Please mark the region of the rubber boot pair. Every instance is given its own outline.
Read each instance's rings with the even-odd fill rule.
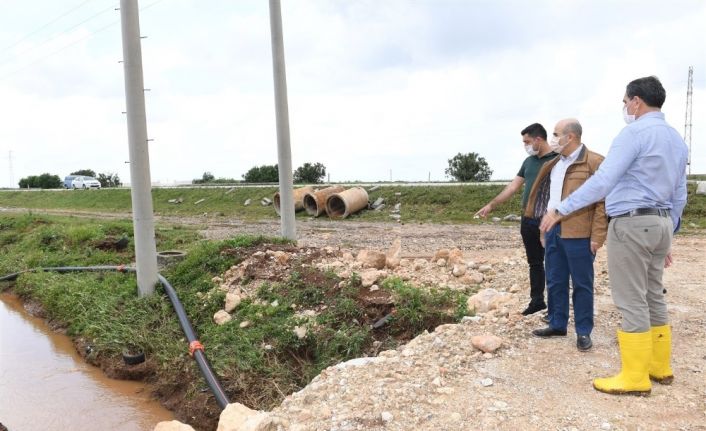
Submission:
[[[651,328],[650,332],[634,333],[618,331],[618,338],[622,367],[621,371],[618,375],[611,377],[594,379],[593,385],[596,390],[611,394],[626,394],[642,396],[650,395],[651,389],[651,379],[664,384],[670,384],[674,378],[670,366],[671,344],[671,332],[669,324]]]

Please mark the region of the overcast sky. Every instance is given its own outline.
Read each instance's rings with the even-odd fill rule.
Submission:
[[[657,75],[667,90],[665,117],[682,134],[684,130],[688,66],[694,66],[692,173],[706,173],[706,24],[706,3],[701,0],[582,1],[516,0],[282,0],[293,168],[307,162],[323,162],[333,181],[444,180],[447,160],[457,153],[477,152],[489,162],[495,180],[513,178],[525,156],[519,132],[530,123],[540,122],[549,130],[563,117],[577,117],[584,127],[583,143],[604,155],[623,125],[621,101],[627,82],[637,77]],[[146,97],[152,180],[166,183],[200,178],[204,172],[239,179],[251,166],[277,163],[268,0],[140,0],[141,28]],[[117,0],[0,0],[0,187],[16,186],[20,178],[48,172],[62,177],[77,169],[117,173],[129,183],[128,155],[121,39]]]

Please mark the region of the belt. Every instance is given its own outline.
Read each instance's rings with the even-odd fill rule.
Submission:
[[[609,219],[628,217],[640,216],[649,215],[657,215],[663,217],[670,217],[670,209],[654,208],[638,208],[629,211],[625,213],[609,217]]]

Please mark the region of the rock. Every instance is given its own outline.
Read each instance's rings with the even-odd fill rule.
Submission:
[[[396,238],[393,242],[392,246],[388,250],[386,254],[386,266],[391,269],[393,269],[399,266],[401,258],[401,238]]]
[[[413,269],[416,271],[423,269],[427,266],[427,261],[423,259],[419,258],[417,259],[415,259],[413,263]]]
[[[355,259],[351,252],[344,252],[342,256],[342,261],[348,263],[350,263],[354,261]]]
[[[268,413],[260,411],[253,410],[239,403],[230,403],[221,413],[217,431],[258,431],[273,428],[261,428],[261,425],[270,417]]]
[[[307,330],[306,327],[302,326],[295,326],[295,328],[293,330],[294,334],[300,339],[301,339],[305,338],[307,334]]]
[[[194,431],[194,428],[186,424],[184,424],[176,420],[167,421],[159,422],[152,431]]]
[[[378,207],[374,208],[374,211],[381,211],[387,206],[384,203],[382,205],[381,203]]]
[[[488,272],[492,270],[492,266],[487,264],[483,265],[480,265],[477,272],[484,273]]]
[[[364,271],[360,274],[361,280],[361,285],[364,287],[369,287],[377,282],[381,275],[380,271],[373,269],[369,269]]]
[[[517,215],[513,214],[508,214],[510,215],[506,215],[503,219],[503,221],[521,221],[521,217]]]
[[[252,200],[253,199],[248,199],[244,202],[244,206],[249,206],[251,204]]]
[[[232,312],[241,302],[242,300],[241,296],[235,293],[230,292],[226,294],[225,303],[225,311],[228,313]]]
[[[485,278],[483,274],[476,272],[469,273],[467,272],[465,276],[462,279],[463,282],[467,284],[479,284],[483,282]]]
[[[453,265],[452,274],[456,277],[460,277],[466,274],[466,266],[463,264],[458,264],[458,263]]]
[[[228,322],[232,319],[232,317],[227,311],[223,310],[220,310],[214,314],[213,318],[214,322],[218,325],[222,325]]]
[[[450,249],[449,254],[447,260],[447,265],[450,266],[461,263],[463,263],[463,254],[461,250],[457,248],[455,248],[451,250]]]
[[[401,203],[396,203],[398,204],[395,204],[393,211],[399,213],[401,208]]]
[[[262,206],[268,206],[272,204],[272,200],[266,197],[264,198],[262,198],[261,201],[260,200]]]
[[[518,284],[514,284],[510,287],[509,291],[512,293],[518,293],[520,290],[520,288]]]
[[[699,195],[706,195],[706,181],[699,181],[697,184],[696,194]]]
[[[387,411],[383,411],[381,414],[381,419],[384,423],[388,423],[395,419],[394,417],[391,413]]]
[[[489,378],[485,378],[481,380],[480,383],[483,387],[488,387],[493,385],[493,380]]]
[[[440,249],[436,251],[432,260],[434,261],[438,261],[438,259],[448,259],[450,251],[447,249]]]
[[[372,291],[378,291],[380,289],[378,285],[374,284],[372,286],[371,285],[369,289],[372,293]]]
[[[498,217],[492,217],[491,220],[494,223],[498,223],[502,220]]]
[[[502,339],[494,335],[485,334],[471,337],[471,342],[474,347],[486,353],[492,353],[501,347],[502,343]]]
[[[242,329],[246,328],[250,326],[251,322],[246,320],[247,321],[242,321],[239,325],[240,328]]]
[[[401,218],[402,217],[398,214],[390,214],[389,217],[399,221]]]
[[[368,188],[368,192],[371,192],[379,189],[380,187],[380,185],[376,185],[374,186],[369,189]]]
[[[379,197],[371,204],[371,208],[374,209],[376,209],[382,205],[384,204],[385,200],[383,197]]]
[[[385,267],[387,258],[385,254],[374,250],[363,249],[357,254],[356,260],[361,263],[365,267],[375,268],[378,269],[382,269]]]
[[[467,301],[467,307],[469,310],[473,310],[477,313],[484,313],[498,308],[503,304],[509,301],[512,297],[510,294],[505,292],[501,293],[493,289],[483,289],[476,294],[470,297]]]
[[[436,260],[436,265],[439,267],[445,267],[446,265],[446,260],[442,258],[438,258],[440,259]]]
[[[207,199],[203,198],[201,199],[200,199],[193,203],[195,204],[193,205],[197,205],[205,201]]]
[[[283,251],[275,251],[273,256],[274,256],[275,261],[281,265],[285,265],[289,260],[291,256],[290,254]]]

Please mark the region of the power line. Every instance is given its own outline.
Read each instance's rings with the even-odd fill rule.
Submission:
[[[46,39],[38,44],[24,50],[16,55],[17,58],[27,53],[35,50],[59,38],[63,33],[67,33],[85,23],[92,20],[108,11],[114,10],[114,6],[112,6],[89,17],[70,27],[59,32],[59,34]],[[8,63],[7,61],[3,61],[2,64]],[[5,60],[9,58],[11,57],[6,57]]]
[[[97,34],[119,23],[116,21],[105,26],[73,42],[34,61],[26,65],[7,74],[0,77],[0,81],[5,79],[36,64],[41,62],[52,56],[53,56],[67,49],[76,44],[85,40],[93,37]]]
[[[77,6],[64,13],[47,23],[43,25],[37,29],[29,33],[10,45],[9,45],[1,49],[0,48],[0,52],[3,52],[12,48],[18,44],[51,25],[52,24],[58,21],[62,18],[68,15],[74,11],[80,8],[93,0],[86,0]]]
[[[85,36],[66,45],[59,49],[41,57],[26,65],[4,75],[0,76],[0,81],[4,80],[9,77],[51,57],[57,54],[82,41],[92,38],[97,34],[119,23],[121,21],[115,21],[96,30]],[[64,32],[69,31],[84,23],[98,15],[103,13],[107,10],[104,10],[64,31]],[[139,9],[142,11],[152,7],[165,0],[157,0]],[[115,10],[115,8],[111,7],[110,9]]]

